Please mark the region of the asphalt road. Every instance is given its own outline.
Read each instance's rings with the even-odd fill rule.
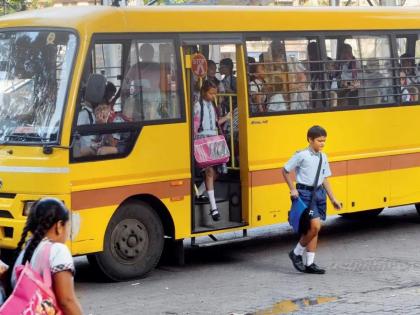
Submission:
[[[145,279],[119,283],[107,283],[96,277],[84,257],[76,258],[76,290],[86,314],[148,314],[207,314],[268,315],[289,313],[304,314],[420,314],[420,218],[413,206],[385,209],[376,219],[353,221],[338,217],[329,218],[322,229],[316,260],[319,265],[327,269],[327,275],[300,274],[294,270],[287,255],[296,242],[296,238],[287,225],[279,225],[250,231],[251,240],[199,249],[188,247],[186,251],[186,265],[182,267],[161,265]],[[242,235],[238,233],[225,236],[233,237]],[[207,237],[199,242],[209,241]]]

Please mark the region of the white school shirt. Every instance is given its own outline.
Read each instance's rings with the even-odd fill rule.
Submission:
[[[96,123],[95,118],[95,116],[91,107],[85,105],[84,104],[78,114],[77,126],[86,125],[92,125]],[[97,137],[94,135],[86,135],[80,137],[80,146],[83,148],[90,148],[92,144],[92,142]]]
[[[269,100],[267,107],[267,111],[270,112],[274,112],[283,111],[287,110],[286,104],[283,96],[281,93],[277,93],[277,94],[272,95]]]
[[[309,148],[296,152],[283,168],[288,172],[295,170],[296,176],[296,183],[303,184],[309,186],[313,186],[315,180],[316,174],[318,167],[320,154],[322,154],[322,163],[319,177],[318,182],[316,186],[320,186],[323,182],[325,178],[331,176],[331,171],[329,165],[327,156],[325,153],[315,152]]]
[[[53,274],[63,271],[71,271],[74,275],[75,269],[73,259],[69,249],[65,244],[55,242],[51,242],[52,246],[51,247],[49,261],[49,268],[52,276]],[[41,249],[50,241],[47,239],[43,239],[34,251],[30,263],[33,268],[37,260],[40,253],[42,253]],[[11,280],[12,287],[15,287],[16,281],[16,267],[20,265],[22,261],[25,250],[22,250],[19,255],[13,268]]]
[[[202,100],[203,104],[203,117],[202,126],[203,130],[202,131],[197,133],[197,135],[202,136],[213,136],[218,135],[218,130],[216,122],[217,117],[215,111],[214,106],[211,102],[204,100]],[[201,106],[199,101],[195,103],[194,108],[194,116],[198,117],[198,118],[200,122],[201,114]]]

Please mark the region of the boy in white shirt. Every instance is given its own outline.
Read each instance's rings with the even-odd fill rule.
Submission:
[[[318,235],[321,228],[321,220],[326,220],[326,196],[327,194],[335,209],[341,209],[341,203],[335,199],[330,185],[327,178],[332,175],[326,154],[321,152],[325,144],[327,134],[325,129],[319,126],[312,126],[307,133],[307,138],[309,145],[306,149],[296,152],[283,168],[283,175],[290,189],[291,198],[296,198],[300,197],[304,203],[308,206],[307,215],[309,220],[307,230],[301,231],[300,239],[294,250],[288,254],[295,268],[301,272],[316,274],[324,274],[325,270],[319,267],[314,263],[315,253],[317,247]],[[295,169],[296,177],[296,189],[293,183],[290,174]],[[321,161],[318,181],[314,184],[318,168]],[[302,256],[306,248],[306,264],[304,266]]]

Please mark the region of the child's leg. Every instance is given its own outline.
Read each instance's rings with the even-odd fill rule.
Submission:
[[[217,208],[216,202],[215,199],[214,190],[215,172],[213,168],[214,167],[207,167],[205,171],[205,181],[206,189],[208,194],[211,207],[212,210]]]
[[[217,207],[214,190],[214,182],[216,179],[217,174],[213,167],[208,167],[206,170],[206,184],[207,192],[211,207],[210,214],[212,216],[213,220],[217,221],[220,219],[220,215],[218,210]]]
[[[203,181],[200,185],[197,190],[197,197],[201,196],[206,190],[205,181]]]
[[[324,274],[325,270],[318,267],[314,262],[315,258],[315,254],[317,247],[318,238],[318,234],[321,228],[321,222],[319,218],[316,218],[311,220],[310,224],[310,228],[308,232],[303,238],[308,238],[303,241],[309,240],[306,246],[306,263],[305,272],[315,274]]]
[[[309,229],[305,235],[302,235],[299,242],[301,246],[306,247],[307,251],[315,251],[317,246],[317,240],[318,234],[321,228],[321,222],[319,218],[315,218],[310,220],[310,225]]]

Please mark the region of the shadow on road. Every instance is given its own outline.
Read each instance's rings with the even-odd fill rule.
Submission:
[[[266,253],[271,251],[280,252],[282,251],[287,252],[292,248],[297,240],[297,236],[291,232],[291,230],[287,225],[283,224],[264,228],[250,230],[249,234],[253,238],[242,241],[231,243],[226,243],[209,247],[201,248],[192,248],[186,241],[185,258],[185,267],[176,266],[165,263],[158,266],[158,271],[181,272],[187,270],[204,268],[210,266],[221,267],[233,264],[237,264],[246,259],[247,255],[257,255]],[[402,207],[404,208],[386,209],[377,217],[369,219],[364,219],[354,220],[336,216],[329,218],[325,223],[321,232],[321,243],[331,240],[335,242],[346,241],[357,241],[360,239],[368,239],[384,232],[392,233],[401,230],[415,227],[420,224],[420,217],[417,213],[414,207]],[[78,282],[106,282],[89,264],[85,257],[78,257],[76,260],[77,271],[75,280]],[[209,238],[200,238],[200,242],[210,240]]]

